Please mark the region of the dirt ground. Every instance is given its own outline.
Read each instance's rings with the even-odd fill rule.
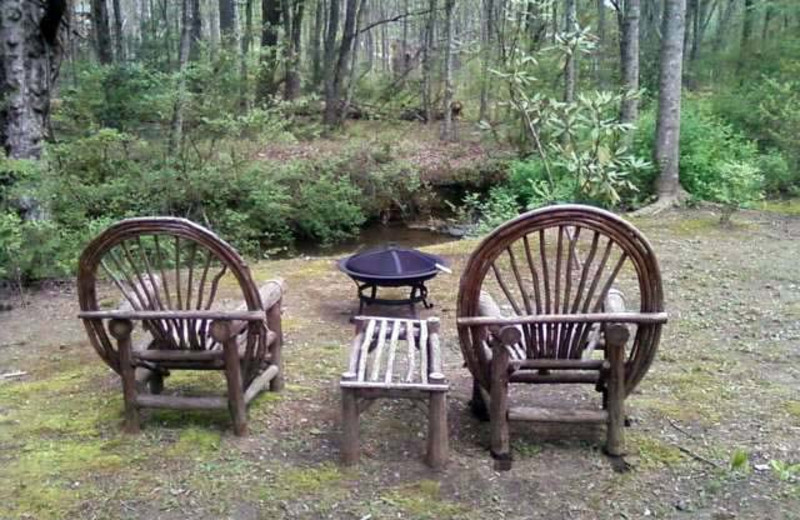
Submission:
[[[661,262],[670,321],[653,367],[627,404],[632,424],[626,431],[631,471],[617,474],[601,451],[603,432],[585,429],[535,428],[525,424],[512,427],[515,463],[511,472],[495,473],[488,451],[488,426],[469,414],[470,378],[462,364],[455,335],[454,308],[459,272],[476,241],[459,241],[428,248],[451,261],[455,274],[434,279],[430,291],[443,322],[447,372],[453,387],[448,405],[452,457],[444,472],[432,472],[422,462],[426,416],[421,406],[405,401],[384,401],[365,414],[362,425],[362,462],[355,470],[338,467],[339,380],[352,330],[347,318],[356,310],[355,286],[333,266],[333,258],[301,258],[255,264],[255,278],[284,277],[289,287],[284,310],[286,388],[283,393],[262,395],[250,409],[250,436],[235,439],[226,414],[146,412],[141,435],[121,434],[122,405],[119,378],[104,365],[90,347],[78,319],[75,289],[68,285],[29,294],[30,306],[0,313],[0,374],[23,371],[20,377],[0,377],[0,518],[255,519],[259,518],[414,519],[593,519],[597,518],[788,519],[800,517],[800,217],[764,212],[738,214],[733,228],[719,228],[716,215],[698,209],[635,222],[651,240]],[[176,374],[167,380],[167,389],[223,389],[221,375]]]

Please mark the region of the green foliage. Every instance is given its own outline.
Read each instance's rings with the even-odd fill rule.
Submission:
[[[771,164],[776,176],[784,175],[775,156],[760,157],[755,143],[748,140],[732,126],[713,114],[708,103],[701,99],[687,99],[683,105],[681,117],[680,156],[679,166],[681,184],[690,194],[699,199],[719,202],[726,207],[725,219],[739,206],[761,198],[764,182],[759,168],[760,164]],[[641,155],[653,150],[655,137],[655,112],[651,110],[643,115],[636,136],[634,146]],[[653,190],[654,175],[640,175],[635,179],[639,189],[647,194]]]
[[[521,144],[525,153],[536,153],[546,178],[536,180],[529,186],[523,187],[523,191],[536,191],[535,199],[528,195],[528,203],[546,202],[565,195],[567,184],[573,184],[570,200],[590,202],[606,206],[619,205],[622,201],[622,194],[636,192],[637,188],[629,178],[638,176],[650,169],[651,164],[626,150],[627,135],[633,130],[632,126],[619,121],[619,111],[624,95],[602,92],[579,95],[574,102],[563,102],[540,94],[539,78],[534,73],[539,56],[518,50],[507,62],[504,70],[492,72],[508,85],[508,103],[520,119],[524,130]],[[564,40],[556,48],[567,54],[577,52],[588,45],[586,33],[578,31],[570,41]]]
[[[781,481],[791,481],[797,479],[798,475],[800,475],[800,463],[791,464],[785,461],[775,460],[770,460],[770,466]]]
[[[739,448],[734,451],[731,456],[730,463],[730,470],[735,472],[746,473],[750,472],[750,466],[749,455],[747,451],[743,449]]]
[[[330,244],[356,234],[365,218],[358,203],[362,193],[344,177],[336,178],[332,175],[327,173],[322,173],[318,178],[311,182],[301,184],[297,202],[297,212],[295,218],[298,227],[303,236],[320,241],[324,244]]]
[[[723,211],[721,219],[722,224],[728,223],[733,212],[746,204],[761,198],[761,187],[763,183],[763,179],[757,167],[743,162],[727,162],[720,165],[721,178],[715,179],[713,183],[708,185],[700,185],[698,191],[704,194],[706,198],[723,205]]]
[[[477,193],[469,193],[464,197],[461,208],[457,208],[455,220],[472,226],[472,232],[480,234],[487,233],[507,221],[519,215],[520,206],[516,194],[506,186],[496,186],[491,189],[486,197],[482,197]]]

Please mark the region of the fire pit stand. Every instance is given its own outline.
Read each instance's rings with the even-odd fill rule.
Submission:
[[[338,264],[340,270],[352,278],[358,287],[359,305],[358,313],[362,314],[366,306],[375,304],[396,306],[405,305],[410,307],[412,315],[416,317],[416,304],[421,303],[427,310],[434,306],[428,302],[428,290],[424,283],[436,276],[441,269],[447,271],[444,260],[438,256],[390,245],[385,247],[362,252],[340,260]],[[378,287],[382,288],[397,287],[410,287],[408,298],[378,298]]]
[[[433,308],[434,305],[427,302],[428,290],[423,281],[412,285],[411,286],[409,297],[404,299],[394,299],[378,298],[377,295],[378,284],[372,283],[357,283],[360,303],[359,304],[359,314],[362,314],[365,306],[374,304],[385,305],[409,305],[415,315],[415,304],[422,303],[425,309]]]

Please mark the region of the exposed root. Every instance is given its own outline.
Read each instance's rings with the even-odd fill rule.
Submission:
[[[681,206],[689,197],[688,193],[681,189],[678,193],[665,196],[660,196],[656,202],[632,212],[629,216],[636,217],[656,216],[666,210],[672,209]]]

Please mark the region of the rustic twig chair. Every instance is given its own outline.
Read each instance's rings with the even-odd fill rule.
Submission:
[[[658,263],[649,243],[635,227],[609,212],[585,206],[563,205],[531,211],[498,227],[474,250],[462,274],[458,299],[457,321],[461,350],[474,379],[473,411],[486,415],[486,404],[491,425],[491,452],[499,469],[510,469],[511,461],[508,420],[575,423],[580,422],[607,424],[607,454],[618,456],[623,454],[624,399],[644,377],[655,355],[664,322],[662,285]],[[592,384],[602,395],[602,409],[509,408],[508,383],[557,384],[579,383]]]
[[[263,389],[278,391],[282,388],[281,337],[281,314],[282,282],[274,280],[257,290],[246,264],[233,248],[204,227],[181,218],[155,217],[123,220],[109,227],[88,245],[80,258],[78,280],[80,314],[92,345],[104,361],[122,377],[125,406],[125,430],[131,432],[139,431],[139,408],[208,409],[230,409],[236,435],[246,434],[246,406]],[[227,397],[162,395],[163,378],[176,369],[224,371],[227,383]],[[121,292],[122,301],[115,310],[100,310],[112,297],[107,296],[108,290]],[[230,307],[219,295],[224,292],[233,292],[239,307]],[[134,323],[141,323],[141,333],[134,334]],[[98,284],[103,277],[108,284]]]

